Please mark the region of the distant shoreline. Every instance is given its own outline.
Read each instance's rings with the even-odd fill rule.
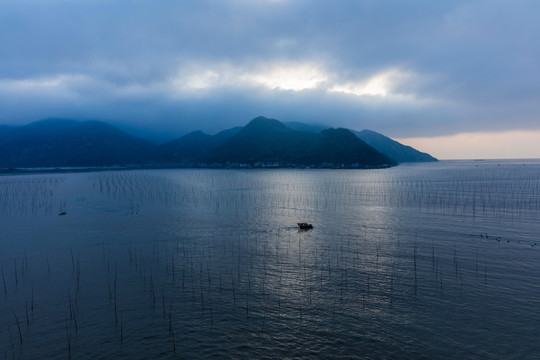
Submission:
[[[0,168],[0,175],[18,175],[31,174],[62,173],[74,173],[93,172],[110,171],[133,170],[188,169],[229,169],[234,170],[259,169],[266,169],[270,170],[275,169],[321,169],[336,170],[340,169],[347,170],[363,170],[386,169],[401,165],[418,164],[426,164],[432,162],[406,162],[397,165],[389,166],[367,167],[340,165],[335,164],[334,166],[326,165],[317,166],[315,165],[306,165],[284,164],[280,165],[242,164],[216,164],[206,165],[201,163],[197,164],[192,164],[174,165],[170,164],[166,165],[126,165],[102,166],[48,167],[22,168]],[[456,162],[465,162],[478,163],[491,162],[496,163],[521,162],[525,163],[530,162],[539,162],[540,158],[518,158],[514,159],[446,159],[438,161],[449,163]]]
[[[123,170],[141,170],[164,169],[236,169],[240,170],[245,169],[344,169],[361,170],[384,169],[390,168],[399,165],[389,165],[385,164],[380,166],[354,166],[340,164],[328,165],[275,165],[235,164],[220,164],[204,165],[200,164],[196,165],[137,165],[115,166],[97,166],[57,167],[16,168],[0,168],[0,174],[5,175],[59,173],[74,173]]]

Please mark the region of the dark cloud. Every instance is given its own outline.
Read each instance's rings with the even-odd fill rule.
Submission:
[[[24,123],[48,117],[92,118],[143,127],[155,126],[178,133],[200,128],[209,132],[242,124],[258,114],[289,121],[308,121],[358,129],[369,128],[397,137],[440,135],[483,130],[537,129],[540,98],[540,47],[536,38],[540,28],[536,16],[540,11],[540,3],[532,0],[502,1],[343,1],[335,2],[242,0],[189,2],[137,0],[115,1],[96,0],[64,1],[3,0],[0,5],[0,123]]]

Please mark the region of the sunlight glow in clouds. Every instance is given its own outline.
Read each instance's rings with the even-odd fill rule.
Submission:
[[[391,94],[393,86],[395,82],[405,80],[409,75],[398,70],[394,69],[378,73],[361,82],[348,82],[344,84],[335,86],[329,89],[330,92],[337,92],[361,96],[367,95],[372,96],[380,96],[385,97]]]
[[[200,66],[188,66],[181,68],[177,76],[173,81],[174,86],[183,91],[207,89],[223,87],[256,87],[260,86],[270,89],[299,91],[317,88],[327,80],[328,76],[318,67],[311,64],[296,63],[292,64],[275,64],[258,66],[253,69],[245,69],[225,64],[215,64],[204,67]]]
[[[503,159],[540,157],[540,130],[535,131],[517,131],[495,132],[471,133],[464,133],[448,136],[413,138],[406,138],[396,139],[397,141],[421,150],[430,154],[440,159],[481,159],[492,158]]]
[[[308,63],[277,63],[256,66],[252,69],[244,69],[225,64],[216,64],[205,67],[197,66],[186,66],[179,71],[178,76],[173,81],[175,87],[183,91],[197,90],[224,87],[262,87],[273,90],[298,91],[317,89],[331,93],[340,93],[358,96],[399,97],[405,96],[395,93],[394,88],[397,83],[410,79],[412,75],[397,69],[392,69],[380,72],[359,81],[350,81],[343,83],[336,81],[337,75],[321,66]]]
[[[273,89],[289,90],[298,91],[317,88],[329,78],[324,72],[314,65],[304,64],[282,65],[278,64],[257,73],[248,74],[243,78],[247,81],[262,85],[268,88]]]

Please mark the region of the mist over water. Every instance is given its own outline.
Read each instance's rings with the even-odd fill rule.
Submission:
[[[540,319],[540,243],[540,160],[504,161],[447,161],[423,164],[407,164],[385,170],[149,170],[0,176],[0,264],[2,272],[0,302],[0,356],[8,359],[185,358],[322,358],[347,356],[365,358],[537,358],[540,348],[537,336]],[[313,230],[299,231],[296,222],[313,223]]]

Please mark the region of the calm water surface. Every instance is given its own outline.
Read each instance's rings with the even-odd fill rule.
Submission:
[[[433,164],[409,164],[386,170],[156,170],[0,176],[0,359],[28,359],[323,358],[421,358],[538,359],[540,355],[540,160],[500,161],[444,161]],[[299,231],[295,224],[300,221],[314,223],[313,230]]]

